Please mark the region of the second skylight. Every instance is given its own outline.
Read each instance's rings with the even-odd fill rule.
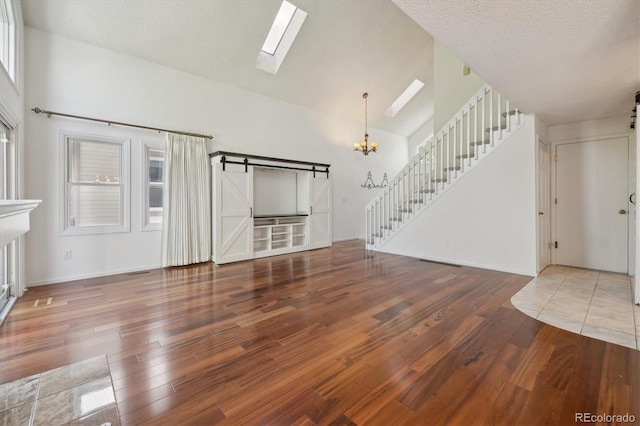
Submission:
[[[298,8],[285,0],[282,3],[261,50],[267,54],[274,55],[297,9]]]
[[[393,117],[411,100],[424,85],[425,84],[416,78],[401,95],[396,99],[385,113],[386,116]]]

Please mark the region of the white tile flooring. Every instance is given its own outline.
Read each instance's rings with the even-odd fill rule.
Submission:
[[[627,275],[554,265],[547,268],[512,297],[511,302],[520,311],[541,321],[569,331],[601,340],[640,350],[640,306],[632,304],[631,281]]]

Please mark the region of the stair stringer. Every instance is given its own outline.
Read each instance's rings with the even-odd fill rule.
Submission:
[[[534,120],[529,116],[525,123],[513,131],[501,141],[496,141],[495,145],[471,167],[440,191],[438,195],[416,212],[381,243],[370,248],[375,251],[404,255],[429,260],[530,275],[535,275],[535,228],[536,224],[535,207],[535,141]],[[494,205],[490,200],[480,207],[460,194],[472,192],[483,199],[482,191],[473,186],[485,184],[493,166],[506,169],[500,172],[505,178],[493,188],[487,185],[482,188],[497,200]],[[492,224],[474,221],[479,208],[488,209],[501,205],[497,210]],[[434,218],[440,218],[460,216],[455,224],[447,224],[457,229],[450,230]],[[521,180],[526,187],[518,188]],[[485,163],[482,167],[476,167],[481,161]],[[449,242],[448,234],[454,234]],[[480,184],[474,177],[479,177]]]

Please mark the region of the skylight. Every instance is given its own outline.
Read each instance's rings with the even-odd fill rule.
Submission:
[[[393,117],[411,100],[424,85],[425,84],[416,78],[401,95],[396,99],[385,113],[386,116]]]
[[[296,11],[297,7],[293,5],[285,0],[281,5],[261,50],[267,54],[274,55],[278,46],[280,43]]]
[[[283,1],[257,58],[256,67],[265,71],[275,74],[278,70],[294,41],[307,15],[308,14],[287,1]]]

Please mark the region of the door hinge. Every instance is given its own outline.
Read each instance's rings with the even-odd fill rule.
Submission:
[[[554,247],[555,248],[557,249],[558,247],[558,242],[556,241],[555,240]]]
[[[556,204],[558,204],[558,200],[556,197],[554,200],[554,204],[558,205]]]
[[[558,155],[556,153],[554,156],[554,160],[556,163],[558,159]]]

